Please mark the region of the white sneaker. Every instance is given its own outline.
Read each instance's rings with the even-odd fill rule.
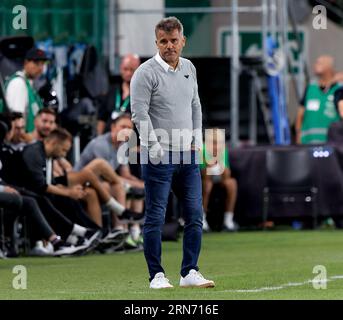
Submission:
[[[231,231],[237,231],[238,229],[238,225],[231,219],[224,219],[224,230]]]
[[[131,226],[130,230],[130,234],[132,238],[134,241],[138,241],[139,237],[141,233],[141,229],[139,225],[134,225],[132,226]]]
[[[73,245],[77,245],[78,241],[79,241],[79,237],[73,234],[70,234],[67,239],[66,242],[69,244]]]
[[[150,288],[153,289],[160,289],[169,288],[173,288],[173,285],[170,284],[168,279],[165,277],[164,273],[160,272],[159,273],[158,272],[150,283]]]
[[[30,256],[49,256],[53,255],[54,250],[52,245],[51,245],[49,241],[48,243],[45,247],[43,241],[42,242],[41,240],[36,242],[35,246],[29,253]]]
[[[229,231],[236,231],[238,230],[238,226],[234,221],[233,219],[234,215],[232,212],[228,212],[224,214],[224,219],[223,224],[224,230]]]
[[[188,275],[180,278],[180,287],[185,287],[183,288],[190,287],[208,288],[212,288],[216,286],[215,285],[214,281],[208,280],[203,277],[200,272],[197,271],[193,269],[191,270],[190,270]]]
[[[228,219],[224,221],[224,227],[228,230],[233,231],[235,228],[234,222],[231,220]]]
[[[210,230],[210,228],[206,219],[204,215],[203,220],[203,224],[202,228],[204,232],[209,232]]]

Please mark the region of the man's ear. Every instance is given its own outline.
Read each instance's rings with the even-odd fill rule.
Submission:
[[[183,46],[187,45],[186,44],[187,39],[186,36],[183,36]]]

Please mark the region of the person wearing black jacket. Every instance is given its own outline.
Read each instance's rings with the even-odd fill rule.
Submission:
[[[84,187],[80,185],[71,187],[64,185],[55,185],[54,177],[52,173],[52,163],[51,159],[65,157],[71,146],[72,137],[66,129],[58,128],[50,133],[43,141],[38,141],[25,147],[22,155],[24,171],[22,176],[23,180],[22,182],[25,187],[37,193],[47,196],[58,209],[74,222],[83,225],[88,228],[99,229],[99,227],[88,217],[78,200],[83,198],[85,193]],[[129,210],[125,210],[117,215],[123,221],[129,221],[137,215]]]
[[[53,131],[44,141],[38,141],[25,147],[22,154],[23,166],[22,185],[26,188],[40,195],[46,196],[50,199],[54,206],[71,220],[76,223],[95,230],[100,229],[88,216],[80,204],[79,200],[85,197],[85,190],[79,185],[71,188],[64,186],[55,184],[52,172],[52,158],[64,157],[70,148],[72,139],[70,134],[64,129],[58,128]]]
[[[36,199],[27,193],[22,194],[14,187],[7,185],[5,181],[2,180],[2,174],[5,170],[2,162],[1,161],[1,151],[0,153],[0,206],[11,214],[6,214],[6,218],[7,218],[13,221],[19,216],[27,216],[35,229],[38,233],[37,236],[41,237],[52,244],[53,250],[52,255],[68,255],[77,253],[86,248],[81,247],[75,247],[68,244],[63,241],[60,236],[57,235],[51,227],[41,211]],[[8,117],[2,115],[0,119],[0,146],[2,151],[3,142],[6,136],[11,130],[11,123]],[[4,257],[5,253],[0,248],[0,256]],[[0,231],[4,233],[4,230]]]

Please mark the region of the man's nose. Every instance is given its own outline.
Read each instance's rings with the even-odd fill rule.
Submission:
[[[173,45],[171,41],[168,41],[167,46],[168,49],[173,47]]]

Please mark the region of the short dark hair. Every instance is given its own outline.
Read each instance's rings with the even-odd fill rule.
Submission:
[[[180,33],[182,36],[183,34],[183,26],[179,19],[173,16],[169,17],[167,17],[159,21],[155,28],[155,34],[157,38],[157,35],[159,30],[162,30],[168,33],[172,32],[172,31],[177,29]]]
[[[13,121],[14,121],[18,119],[24,118],[23,113],[19,112],[12,112],[10,113],[9,114],[12,122]]]
[[[6,122],[0,120],[0,144],[3,144],[5,138],[7,133],[9,132],[9,129],[7,123],[4,123]]]
[[[6,128],[6,133],[10,131],[12,128],[12,116],[10,112],[3,112],[5,113],[0,113],[0,120],[3,124],[3,128],[7,127]]]
[[[53,108],[49,107],[45,107],[41,109],[40,109],[37,114],[36,116],[39,116],[44,113],[47,114],[49,114],[55,116],[56,119],[57,115],[56,112]]]
[[[17,120],[15,119],[21,118],[23,117],[22,113],[16,112],[2,112],[4,113],[0,113],[0,121],[3,121],[7,126],[9,132],[12,128],[12,121]]]
[[[125,112],[126,113],[122,113],[118,115],[119,116],[111,120],[111,125],[115,125],[118,122],[123,119],[127,119],[131,120],[131,115],[129,113]]]
[[[55,128],[46,138],[47,140],[56,139],[62,142],[63,141],[70,140],[68,141],[72,142],[72,136],[66,129],[62,128]]]

